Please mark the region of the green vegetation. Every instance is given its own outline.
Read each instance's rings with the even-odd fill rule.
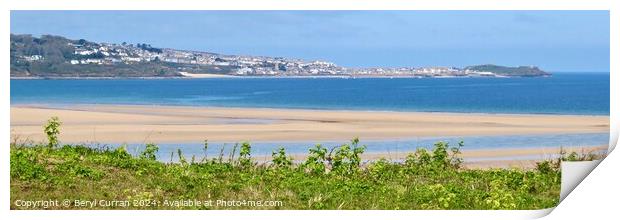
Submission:
[[[58,117],[52,117],[52,118],[48,120],[47,124],[44,127],[44,131],[47,137],[48,141],[48,147],[52,148],[58,146],[58,137],[56,137],[60,134],[60,130],[59,128],[61,124],[61,123]]]
[[[538,76],[549,76],[552,75],[539,69],[538,67],[530,66],[508,67],[489,64],[484,65],[479,65],[466,67],[465,69],[474,71],[483,72],[490,72],[502,75],[509,76],[531,77]]]
[[[82,47],[99,48],[101,45],[97,43],[87,41],[83,39],[77,40],[68,39],[60,36],[46,35],[37,38],[30,35],[21,35],[11,34],[10,38],[10,76],[15,77],[130,77],[164,77],[179,76],[178,71],[193,71],[197,73],[208,72],[218,73],[231,71],[228,69],[216,69],[212,66],[201,66],[186,64],[175,64],[158,61],[144,62],[137,62],[129,64],[121,62],[109,64],[87,64],[73,65],[69,63],[71,60],[92,59],[101,59],[105,57],[101,52],[87,55],[76,54],[75,44]],[[161,49],[152,47],[148,44],[138,44],[137,48],[153,52],[162,53]],[[38,56],[43,57],[39,60],[28,60],[25,58],[33,56]],[[122,57],[112,56],[110,58],[119,59]],[[138,55],[129,55],[133,57]]]
[[[11,145],[10,167],[11,183],[11,209],[24,209],[15,205],[17,200],[47,200],[134,201],[138,201],[139,206],[77,207],[51,207],[55,209],[540,209],[552,207],[558,203],[560,186],[560,172],[555,163],[542,163],[534,170],[503,169],[475,170],[462,168],[462,160],[459,156],[463,142],[454,147],[445,142],[437,142],[431,151],[421,148],[415,153],[408,156],[404,162],[394,162],[383,159],[365,163],[360,157],[365,151],[365,146],[360,146],[357,138],[350,143],[329,149],[319,145],[310,148],[307,160],[296,162],[281,148],[273,152],[272,162],[258,163],[251,157],[251,143],[241,143],[225,161],[223,153],[216,157],[186,160],[182,152],[177,152],[179,163],[164,163],[157,160],[158,145],[148,143],[143,152],[136,156],[129,154],[124,146],[116,148],[98,148],[81,145],[52,146],[52,144],[19,144],[16,140]],[[281,201],[278,206],[166,206],[161,203],[157,206],[144,206],[153,201],[188,200],[212,200]],[[55,127],[55,132],[47,133],[54,136],[58,134],[60,122],[53,118],[46,127]],[[205,155],[209,144],[205,139]]]
[[[580,153],[576,152],[572,152],[568,153],[566,150],[562,149],[560,151],[560,155],[559,160],[555,162],[559,165],[559,161],[589,161],[602,159],[607,155],[605,154],[598,153],[592,152],[582,152]]]

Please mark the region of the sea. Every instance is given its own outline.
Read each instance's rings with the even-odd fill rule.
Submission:
[[[32,103],[56,105],[77,104],[123,104],[201,106],[281,108],[379,111],[410,111],[433,112],[558,114],[585,115],[609,115],[610,80],[609,73],[565,73],[546,77],[524,78],[220,78],[198,79],[107,79],[55,80],[11,80],[10,99],[12,104],[28,104]]]
[[[117,104],[270,108],[381,111],[451,112],[458,113],[489,113],[576,115],[610,115],[610,77],[608,72],[600,73],[555,73],[550,77],[514,78],[304,78],[259,78],[145,79],[23,79],[10,79],[10,100],[12,105],[29,104],[59,106],[82,104]],[[566,146],[581,146],[608,145],[609,133],[579,134],[526,135],[502,136],[409,138],[385,141],[362,141],[370,151],[382,152],[411,150],[420,147],[429,147],[435,141],[444,140],[454,142],[464,140],[467,148]],[[257,153],[266,155],[279,146],[286,145],[290,153],[304,153],[316,143],[292,142],[265,142],[256,144]],[[190,155],[194,154],[203,155],[201,143],[187,144],[166,143],[162,145],[162,156],[180,148]],[[232,147],[235,143],[214,143],[213,153],[218,153],[220,146]],[[128,143],[138,149],[144,143]],[[333,146],[339,143],[325,143]]]

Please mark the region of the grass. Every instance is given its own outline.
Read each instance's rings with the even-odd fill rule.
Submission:
[[[132,156],[124,147],[112,148],[95,148],[83,145],[11,144],[10,169],[11,209],[42,209],[38,207],[18,206],[19,201],[69,200],[71,205],[47,207],[53,209],[390,209],[542,209],[556,206],[559,200],[560,180],[559,161],[545,161],[533,170],[515,169],[493,169],[487,170],[465,169],[461,167],[460,149],[462,141],[455,148],[444,142],[437,142],[431,151],[420,149],[402,162],[393,162],[384,159],[366,162],[361,161],[360,156],[365,149],[356,138],[349,143],[330,149],[317,145],[309,149],[307,160],[295,163],[283,148],[273,152],[272,162],[259,164],[252,160],[250,143],[239,144],[239,151],[227,158],[222,157],[198,160],[188,160],[179,152],[179,163],[163,163],[156,159],[157,145],[150,143],[140,155]],[[120,201],[113,206],[103,206],[107,202],[91,207],[76,206],[75,200],[104,201]],[[213,201],[212,205],[188,206],[176,206],[167,202],[194,201]],[[218,201],[247,201],[234,205],[216,205]],[[256,204],[271,201],[267,206]]]

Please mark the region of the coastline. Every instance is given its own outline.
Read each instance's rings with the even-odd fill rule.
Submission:
[[[354,137],[358,137],[363,140],[382,140],[410,137],[506,135],[599,133],[609,131],[609,116],[581,115],[513,114],[474,113],[410,112],[287,109],[265,108],[240,108],[181,106],[135,105],[74,105],[58,107],[41,105],[11,105],[11,133],[36,141],[45,140],[40,126],[52,116],[58,116],[63,122],[63,131],[60,139],[70,142],[98,141],[103,142],[142,142],[146,140],[158,143],[167,142],[179,143],[200,141],[206,139],[213,141],[346,141]]]
[[[213,74],[209,73],[197,74],[185,72],[178,72],[183,76],[179,78],[187,78],[191,79],[196,78],[239,78],[239,76],[222,74]]]
[[[460,78],[464,79],[469,78],[541,78],[552,77],[552,75],[544,76],[503,76],[499,75],[491,76],[429,76],[407,75],[279,75],[275,76],[267,75],[245,75],[241,76],[224,74],[201,74],[183,73],[179,72],[180,76],[146,76],[124,77],[100,77],[96,76],[88,77],[65,77],[55,76],[43,77],[37,76],[31,77],[11,76],[9,80],[111,80],[136,79],[151,80],[174,79],[202,79],[225,78],[245,79],[260,78],[283,79],[293,79],[297,78],[302,79],[325,79],[334,78],[338,79],[375,78],[389,79],[393,78],[418,79],[433,79]]]

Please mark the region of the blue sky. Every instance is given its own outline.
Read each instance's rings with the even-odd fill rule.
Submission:
[[[228,54],[275,56],[331,61],[343,66],[353,67],[392,66],[463,66],[489,63],[512,66],[521,65],[536,65],[548,71],[609,71],[609,11],[604,11],[11,11],[11,33],[40,35],[45,34],[61,35],[73,39],[85,39],[98,42],[126,43],[150,43],[152,46],[205,51]]]

